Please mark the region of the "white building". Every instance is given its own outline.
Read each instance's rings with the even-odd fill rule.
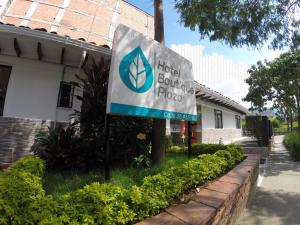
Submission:
[[[79,82],[74,75],[84,76],[81,66],[85,61],[88,56],[93,56],[98,62],[101,57],[109,58],[111,54],[111,50],[109,48],[71,39],[42,31],[38,31],[29,29],[5,25],[0,25],[0,43],[1,47],[0,60],[0,162],[5,162],[9,163],[24,154],[28,153],[33,142],[35,134],[38,129],[45,129],[55,123],[60,122],[65,123],[70,121],[70,115],[81,108],[81,102],[74,96],[81,95],[82,89],[75,87],[74,82]]]
[[[241,63],[236,63],[231,60],[227,59],[220,55],[215,54],[211,55],[204,55],[204,46],[198,45],[183,44],[181,45],[171,45],[171,49],[178,53],[192,62],[195,81],[199,83],[195,87],[200,91],[197,95],[198,113],[199,111],[200,119],[198,122],[198,129],[194,128],[194,132],[197,137],[194,141],[205,143],[220,143],[218,142],[229,143],[238,140],[242,138],[242,133],[240,121],[241,116],[248,113],[247,109],[241,105],[242,99],[246,94],[248,87],[244,80],[248,77],[247,70],[249,65]],[[215,89],[230,94],[230,99],[215,91]],[[178,130],[174,124],[172,130]]]
[[[73,82],[78,82],[73,74],[85,75],[81,68],[88,56],[93,56],[97,62],[102,57],[109,59],[112,51],[105,45],[111,41],[110,29],[107,29],[106,36],[93,34],[107,43],[101,46],[94,43],[88,43],[82,39],[76,40],[68,36],[59,35],[55,32],[49,33],[43,26],[42,22],[49,25],[46,18],[32,18],[36,16],[43,17],[44,14],[37,14],[39,7],[45,10],[50,7],[59,7],[34,1],[26,4],[27,10],[20,4],[16,5],[17,1],[13,1],[12,5],[6,4],[5,9],[0,12],[4,16],[2,20],[18,23],[26,21],[30,24],[41,25],[40,29],[33,30],[27,27],[0,24],[0,151],[0,164],[10,163],[24,154],[28,154],[37,130],[44,129],[56,123],[65,123],[70,121],[70,115],[81,108],[81,102],[76,99],[75,95],[81,95],[81,90],[76,87]],[[239,116],[248,112],[245,108],[233,101],[199,84],[196,84],[196,92],[200,122],[194,128],[197,135],[195,141],[207,143],[215,143],[221,140],[225,143],[241,138],[242,133],[239,127]],[[153,17],[121,0],[115,0],[115,6],[120,8],[110,8],[106,5],[103,9],[112,11],[111,15],[112,19],[104,22],[114,26],[119,22],[113,14],[120,10],[119,21],[130,26],[131,22],[140,32],[144,32],[149,36],[153,36]],[[57,17],[63,13],[67,16],[71,13],[79,13],[73,7],[77,6],[71,5],[57,11]],[[52,21],[52,26],[66,29],[66,25]],[[71,32],[85,34],[81,28],[77,30],[73,27]],[[23,13],[25,17],[15,13]],[[7,14],[6,9],[11,11]],[[146,18],[141,20],[138,18]]]
[[[197,110],[199,118],[196,124],[193,124],[192,129],[192,143],[222,143],[226,144],[234,142],[242,139],[243,138],[242,134],[241,117],[248,113],[247,109],[234,101],[228,98],[217,92],[210,89],[205,86],[195,82],[196,92],[197,106]],[[172,121],[169,123],[167,123],[167,133],[172,134],[173,138],[173,142],[180,144],[180,139],[179,134],[184,122]],[[187,131],[181,134],[186,136]]]

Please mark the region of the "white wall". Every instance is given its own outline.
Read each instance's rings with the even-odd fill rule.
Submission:
[[[235,119],[235,115],[241,115],[238,113],[220,106],[202,101],[196,101],[201,105],[202,123],[203,129],[208,128],[215,128],[215,122],[214,113],[214,109],[220,110],[222,111],[223,123],[223,128],[226,129],[236,129]]]
[[[73,109],[56,108],[57,104],[60,82],[62,78],[63,70],[63,66],[49,63],[45,63],[35,60],[30,60],[14,57],[4,56],[0,55],[0,64],[13,66],[8,86],[5,103],[3,116],[5,117],[26,118],[47,120],[63,122],[69,121],[69,115],[74,112],[74,108],[80,109],[80,103],[75,97],[73,102]],[[73,75],[77,70],[72,68],[67,68],[64,77],[64,81],[77,80]],[[80,94],[77,88],[75,90],[75,94]]]
[[[242,138],[242,130],[236,128],[235,115],[241,115],[238,113],[230,110],[220,106],[202,101],[198,101],[198,104],[201,104],[202,126],[202,143],[219,143],[221,140],[225,144],[231,143],[238,140]],[[216,129],[215,126],[214,109],[221,110],[223,119],[223,129]]]
[[[214,112],[214,108],[209,107],[205,106],[207,105],[201,104],[201,113],[202,125],[202,129],[207,128],[215,128],[215,123]]]
[[[79,101],[76,97],[76,95],[82,96],[82,89],[80,88],[76,88],[76,86],[74,92],[73,105],[72,109],[66,108],[62,108],[58,107],[57,110],[57,121],[70,121],[70,119],[71,119],[69,115],[75,111],[73,110],[79,110],[80,112],[81,105],[81,101]],[[82,77],[84,73],[83,72],[78,70],[78,69],[69,68],[67,67],[65,72],[64,79],[62,79],[66,82],[75,81],[73,82],[78,82],[78,79],[73,75],[76,74],[77,74],[81,76]]]
[[[220,106],[202,101],[197,100],[197,104],[201,106],[201,113],[202,129],[196,130],[202,133],[202,138],[201,143],[219,143],[221,140],[224,144],[228,144],[238,140],[242,139],[242,129],[237,129],[235,121],[235,115],[241,115],[236,112]],[[223,120],[223,128],[219,129],[215,129],[215,124],[214,109],[222,110]],[[167,131],[170,130],[170,125],[171,124],[167,123]]]

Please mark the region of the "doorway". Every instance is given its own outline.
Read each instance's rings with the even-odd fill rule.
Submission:
[[[12,67],[8,66],[0,65],[0,116],[3,116],[4,107],[6,94],[9,80],[11,72]]]

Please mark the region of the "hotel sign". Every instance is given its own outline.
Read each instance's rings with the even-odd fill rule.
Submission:
[[[173,51],[163,46],[159,43],[123,25],[119,25],[116,29],[113,42],[112,57],[109,79],[107,109],[107,113],[134,116],[140,116],[158,118],[172,119],[193,121],[197,120],[196,102],[194,84],[194,80],[191,62]]]

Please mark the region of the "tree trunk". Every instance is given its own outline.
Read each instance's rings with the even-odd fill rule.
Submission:
[[[290,123],[291,131],[293,131],[293,113],[291,111],[290,118]]]
[[[297,123],[298,127],[297,130],[300,131],[300,109],[298,104],[297,113]]]
[[[300,88],[298,88],[299,95],[296,97],[297,105],[297,123],[298,127],[297,130],[300,131]]]
[[[166,120],[164,119],[154,119],[153,121],[152,138],[152,150],[151,154],[152,158],[154,164],[158,164],[162,162],[165,156],[165,140],[166,124]],[[162,44],[164,44],[164,31],[163,10],[163,5],[162,0],[154,0],[154,14],[155,36],[155,40],[161,43]]]
[[[154,0],[154,17],[155,35],[154,39],[163,45],[164,45],[164,27],[163,10],[163,5],[162,0]]]

